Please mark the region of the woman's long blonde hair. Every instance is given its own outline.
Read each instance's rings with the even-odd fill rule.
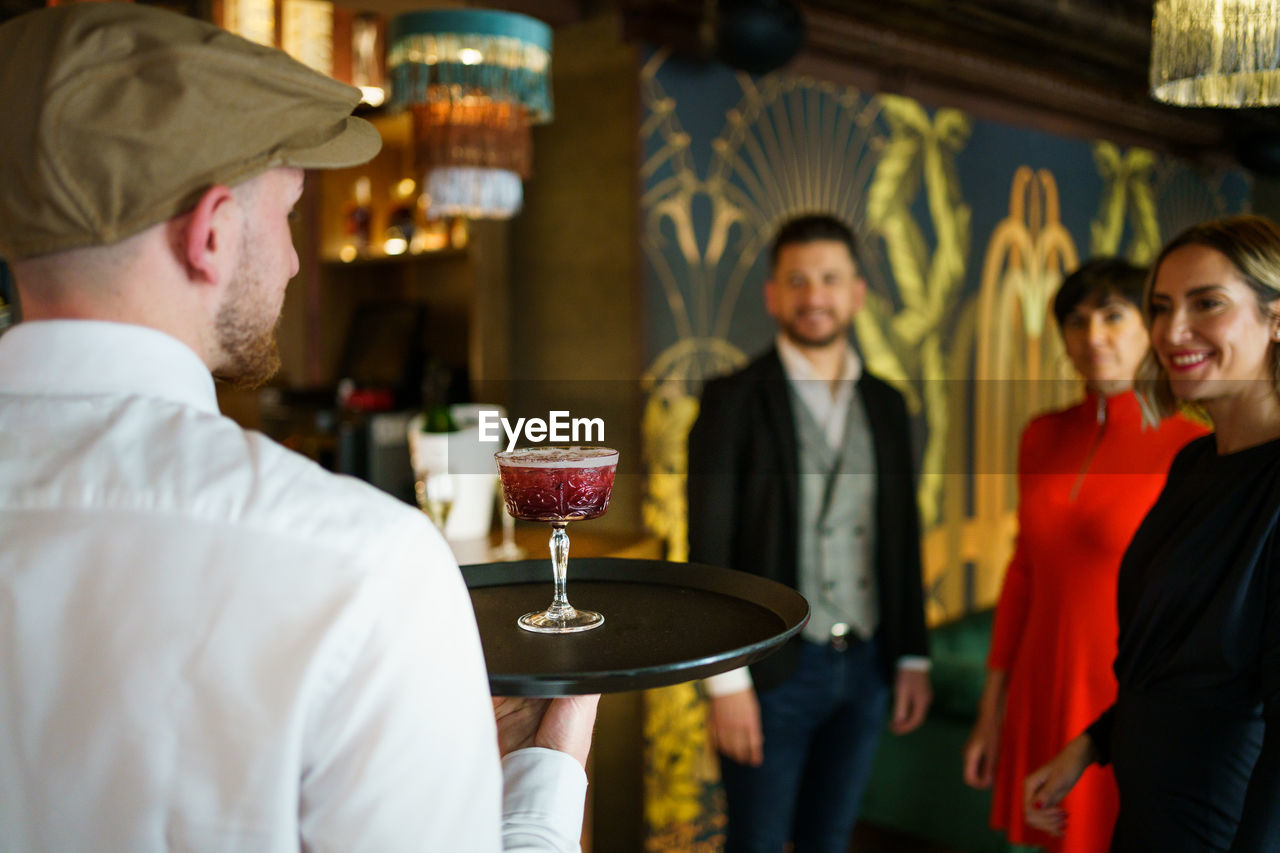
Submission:
[[[1160,267],[1170,253],[1186,246],[1202,246],[1219,252],[1227,258],[1254,293],[1260,315],[1272,319],[1271,304],[1280,298],[1280,226],[1265,217],[1254,215],[1239,215],[1200,223],[1185,230],[1166,245],[1152,265],[1147,279],[1142,308],[1147,327],[1151,327],[1152,292]],[[1150,347],[1138,369],[1135,380],[1135,389],[1148,421],[1157,422],[1178,412],[1181,405],[1172,392],[1167,374]],[[1273,388],[1280,397],[1280,348],[1273,342],[1270,346]],[[1207,419],[1207,413],[1197,411]]]

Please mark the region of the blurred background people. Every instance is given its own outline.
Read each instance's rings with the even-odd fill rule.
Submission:
[[[1116,577],[1124,550],[1164,484],[1168,467],[1178,450],[1206,430],[1177,415],[1145,430],[1133,388],[1134,375],[1149,346],[1140,308],[1146,271],[1116,257],[1088,261],[1062,283],[1052,306],[1069,359],[1085,383],[1086,399],[1073,407],[1035,418],[1023,433],[1019,457],[1019,537],[997,607],[985,687],[977,720],[964,750],[964,780],[976,789],[995,785],[991,820],[1012,842],[1074,853],[1094,853],[1107,847],[1118,806],[1114,780],[1109,769],[1095,769],[1082,779],[1067,804],[1071,814],[1070,828],[1060,840],[1025,824],[1021,780],[1053,755],[1060,744],[1089,724],[1114,700],[1116,687],[1111,668],[1116,648]]]
[[[1211,417],[1215,433],[1192,442],[1175,458],[1166,486],[1125,552],[1119,576],[1118,696],[1113,706],[1025,784],[1027,819],[1034,825],[1057,833],[1076,820],[1068,793],[1089,765],[1112,763],[1120,794],[1120,810],[1111,847],[1112,851],[1272,851],[1280,849],[1280,546],[1280,313],[1280,228],[1260,216],[1239,216],[1193,226],[1168,244],[1157,259],[1145,301],[1153,350],[1141,369],[1138,390],[1156,415],[1171,415],[1180,400],[1196,405]]]

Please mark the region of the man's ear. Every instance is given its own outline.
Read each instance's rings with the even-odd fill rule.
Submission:
[[[219,284],[230,271],[235,260],[232,256],[232,250],[239,245],[239,233],[242,226],[236,201],[228,187],[215,184],[205,192],[191,211],[176,221],[175,248],[191,279],[198,283]]]
[[[763,294],[765,307],[769,316],[776,318],[778,307],[777,292],[778,284],[772,276],[765,282]]]

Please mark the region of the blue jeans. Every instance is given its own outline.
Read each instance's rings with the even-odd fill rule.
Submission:
[[[881,730],[886,726],[890,689],[880,670],[875,640],[853,643],[843,651],[805,641],[795,673],[782,685],[759,693],[763,738],[763,763],[758,768],[739,764],[721,755],[720,762],[729,811],[725,853],[780,853],[786,840],[794,841],[794,853],[847,853]]]

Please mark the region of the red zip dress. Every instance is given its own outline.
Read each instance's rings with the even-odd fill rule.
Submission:
[[[1184,445],[1207,430],[1181,417],[1169,418],[1156,429],[1143,428],[1136,396],[1130,391],[1107,399],[1090,394],[1082,404],[1036,418],[1024,430],[1019,455],[1019,535],[996,611],[988,668],[1007,672],[1006,710],[997,762],[991,821],[1015,843],[1042,846],[1053,853],[1096,853],[1107,850],[1118,806],[1112,769],[1091,766],[1064,801],[1069,816],[1064,839],[1058,840],[1024,824],[1023,780],[1089,726],[1116,698],[1116,682],[1112,669],[1117,647],[1117,577],[1120,561],[1136,529],[1162,489],[1171,460]]]

